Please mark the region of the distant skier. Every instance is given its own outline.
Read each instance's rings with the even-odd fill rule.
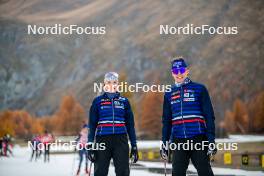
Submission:
[[[49,162],[50,158],[50,146],[53,141],[54,141],[54,138],[52,134],[48,133],[48,132],[46,129],[45,133],[41,138],[41,143],[43,144],[44,148],[44,162],[48,162],[47,161]]]
[[[34,135],[31,141],[31,144],[32,152],[30,160],[31,162],[34,158],[35,155],[35,161],[37,160],[40,154],[40,150],[39,149],[41,148],[38,148],[42,145],[40,145],[41,141],[41,139],[39,135],[35,135],[35,137]]]
[[[134,125],[134,119],[131,107],[128,99],[122,96],[117,92],[118,80],[118,74],[114,72],[110,72],[105,74],[104,80],[105,88],[105,92],[101,95],[95,98],[90,109],[89,122],[89,128],[90,130],[88,140],[89,138],[89,143],[93,143],[95,138],[96,143],[104,144],[106,150],[89,150],[88,155],[89,159],[93,162],[95,162],[94,171],[94,176],[104,176],[108,175],[108,171],[111,158],[113,158],[113,164],[114,162],[116,176],[129,176],[129,150],[127,134],[128,134],[130,140],[131,146],[131,152],[130,157],[133,157],[133,163],[137,162],[138,158],[138,152],[136,142],[136,137]]]
[[[9,134],[5,134],[3,138],[2,146],[3,144],[2,148],[3,146],[3,154],[4,156],[8,156],[8,152],[11,154],[9,155],[13,155],[12,151],[11,136]]]
[[[0,138],[0,156],[4,155],[3,154],[3,140],[4,139]]]
[[[163,111],[162,121],[163,125],[162,132],[162,140],[165,145],[169,140],[175,144],[179,144],[177,149],[173,150],[172,167],[172,176],[185,176],[189,163],[190,158],[197,171],[199,176],[212,176],[213,174],[210,164],[210,156],[216,154],[216,149],[214,148],[215,138],[215,126],[214,122],[215,118],[213,109],[208,92],[205,86],[191,81],[188,76],[189,70],[183,58],[177,58],[172,63],[172,75],[175,81],[175,82],[170,91],[166,92],[164,96]],[[168,147],[163,144],[161,151],[161,157],[166,161],[168,157]],[[184,149],[182,143],[189,143],[189,149]],[[202,149],[202,143],[213,146],[211,148],[205,145]],[[195,148],[191,148],[190,143],[195,144]],[[196,149],[199,145],[200,150]]]
[[[80,133],[79,134],[78,138],[76,139],[77,143],[77,149],[79,153],[79,159],[80,157],[78,168],[76,175],[79,176],[82,162],[85,157],[85,173],[88,174],[89,174],[90,170],[88,168],[88,152],[85,147],[88,142],[88,128],[87,124],[84,124],[82,129]]]

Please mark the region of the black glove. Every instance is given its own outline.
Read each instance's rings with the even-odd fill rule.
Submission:
[[[166,145],[161,145],[160,154],[160,155],[163,160],[167,160],[168,158],[168,149],[164,146]]]
[[[208,146],[207,154],[209,157],[213,156],[217,153],[217,149],[215,143],[216,142],[210,142]]]
[[[134,157],[133,158],[133,163],[136,163],[138,160],[138,151],[137,146],[133,146],[132,148],[131,146],[130,158]]]
[[[216,154],[217,153],[217,149],[216,148],[212,150],[210,149],[208,149],[207,154],[208,156],[212,156]]]
[[[91,150],[89,150],[88,153],[88,158],[91,162],[95,162],[96,158],[95,157],[95,151]]]
[[[96,159],[95,154],[96,153],[94,149],[93,151],[92,144],[89,144],[88,147],[88,152],[87,150],[88,154],[88,158],[91,162],[95,162]]]

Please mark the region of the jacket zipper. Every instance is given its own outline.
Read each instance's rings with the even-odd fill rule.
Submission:
[[[113,115],[113,135],[114,133],[114,111],[113,98],[110,100],[112,101],[112,105]]]
[[[200,122],[198,121],[199,132],[202,133],[201,131]]]
[[[201,131],[200,122],[198,121],[199,132],[201,133]]]
[[[181,102],[181,115],[183,123],[184,129],[184,135],[186,139],[186,131],[185,133],[186,129],[185,124],[184,122],[182,110],[183,108],[183,104],[182,100],[183,102],[183,98],[182,85],[181,88],[181,96],[180,94]]]

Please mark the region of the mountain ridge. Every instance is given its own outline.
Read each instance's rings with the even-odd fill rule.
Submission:
[[[108,71],[114,71],[125,73],[129,83],[142,82],[149,84],[156,82],[156,78],[150,76],[158,74],[160,84],[173,84],[170,74],[170,59],[176,55],[184,55],[191,68],[191,78],[196,81],[204,83],[208,88],[215,106],[217,116],[223,117],[225,111],[231,107],[235,99],[240,98],[245,101],[249,101],[252,96],[263,90],[264,84],[263,80],[259,75],[263,74],[264,67],[263,62],[263,36],[260,31],[263,27],[263,1],[257,1],[214,1],[137,1],[133,2],[123,1],[58,1],[25,1],[21,4],[17,1],[12,0],[3,2],[0,6],[0,85],[1,109],[24,109],[39,115],[52,114],[58,105],[61,97],[69,92],[74,94],[84,107],[88,108],[92,99],[95,95],[92,90],[94,81],[102,81],[103,74]],[[27,24],[50,25],[57,23],[65,25],[74,24],[85,26],[106,26],[106,34],[101,36],[83,35],[38,35],[34,36],[25,34]],[[159,35],[159,24],[167,24],[173,26],[183,26],[187,24],[193,24],[197,26],[204,24],[208,24],[212,26],[238,26],[239,35]],[[134,98],[140,101],[141,94],[136,94]]]

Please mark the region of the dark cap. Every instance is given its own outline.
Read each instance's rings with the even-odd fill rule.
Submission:
[[[84,128],[88,128],[90,127],[86,124],[85,124],[81,127]]]
[[[176,58],[178,59],[174,59],[171,63],[172,65],[172,69],[186,68],[187,66],[187,65],[183,58]]]

